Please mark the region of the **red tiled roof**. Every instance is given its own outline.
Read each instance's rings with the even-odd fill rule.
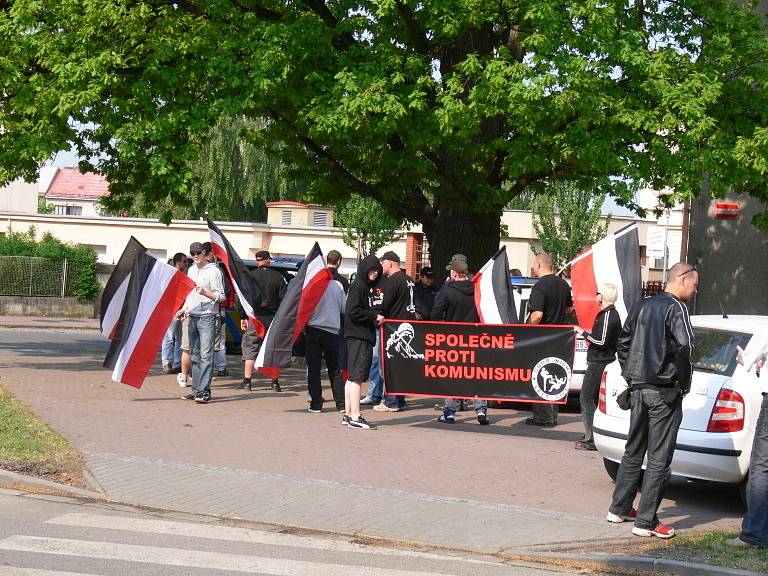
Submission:
[[[323,207],[319,204],[305,204],[300,202],[292,201],[273,201],[271,202],[266,202],[266,206],[269,207],[291,206],[292,207]]]
[[[104,177],[100,175],[92,173],[82,173],[76,168],[60,168],[53,182],[50,186],[46,194],[46,199],[56,198],[97,200],[108,193],[108,183]]]

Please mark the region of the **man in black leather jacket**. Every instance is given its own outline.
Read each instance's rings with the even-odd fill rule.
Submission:
[[[660,523],[657,513],[670,472],[670,465],[682,416],[682,398],[689,390],[692,376],[691,353],[693,345],[693,334],[687,308],[683,302],[695,294],[698,284],[698,273],[694,266],[680,262],[670,268],[665,291],[634,306],[630,312],[618,340],[617,352],[623,376],[632,387],[630,425],[625,451],[617,476],[612,502],[607,517],[610,522],[634,521],[633,534],[648,537],[671,538],[675,533],[673,527]],[[643,460],[647,452],[646,470],[642,480],[642,495],[636,511],[631,507],[640,486]]]

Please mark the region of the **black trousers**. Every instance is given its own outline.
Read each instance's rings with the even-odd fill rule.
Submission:
[[[325,359],[328,377],[337,409],[343,409],[345,404],[344,391],[344,384],[341,379],[339,371],[339,336],[330,332],[307,326],[305,334],[305,342],[306,348],[305,353],[308,387],[311,399],[309,408],[316,409],[322,408],[321,364],[324,356]]]

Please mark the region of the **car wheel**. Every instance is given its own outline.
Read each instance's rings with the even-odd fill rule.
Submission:
[[[615,481],[618,473],[619,467],[619,463],[613,461],[603,457],[603,462],[605,469],[612,481]]]
[[[748,474],[742,482],[738,484],[738,488],[742,503],[743,503],[746,509],[747,506],[747,494]]]

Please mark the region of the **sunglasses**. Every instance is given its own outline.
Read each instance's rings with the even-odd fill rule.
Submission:
[[[692,266],[691,268],[677,275],[679,276],[676,277],[686,276],[684,275],[688,274],[692,272],[697,272],[697,270],[696,266]]]
[[[197,256],[202,254],[202,252],[198,251],[192,251],[189,253],[193,256]]]

